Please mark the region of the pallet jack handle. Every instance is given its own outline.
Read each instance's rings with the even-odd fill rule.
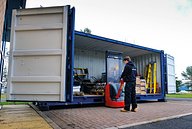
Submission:
[[[124,86],[124,82],[121,78],[120,82],[120,86],[118,90],[117,95],[116,94],[115,99],[118,99],[119,98],[121,93]]]

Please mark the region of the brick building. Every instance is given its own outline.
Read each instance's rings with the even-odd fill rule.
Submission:
[[[2,42],[3,27],[4,23],[4,17],[6,5],[6,0],[0,0],[0,38]],[[1,46],[1,45],[0,44],[0,46]]]

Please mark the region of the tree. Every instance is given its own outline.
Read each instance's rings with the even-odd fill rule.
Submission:
[[[182,83],[182,81],[180,80],[176,80],[176,92],[179,92],[180,91],[179,88]]]
[[[187,67],[185,73],[184,71],[181,73],[184,78],[188,80],[192,81],[192,66],[189,66]]]
[[[187,82],[185,83],[184,84],[189,87],[189,89],[192,89],[192,66],[189,66],[187,67],[185,73],[184,71],[181,73],[184,78],[190,81]]]
[[[91,34],[91,30],[88,28],[84,28],[84,30],[81,29],[80,31],[86,33]]]

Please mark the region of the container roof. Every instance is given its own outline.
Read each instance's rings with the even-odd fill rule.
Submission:
[[[75,31],[75,48],[79,48],[79,49],[95,51],[100,51],[104,52],[109,50],[121,52],[126,55],[128,55],[132,57],[148,54],[156,52],[157,53],[163,52],[162,51],[149,48],[128,43],[115,40],[103,37],[90,34],[85,33],[83,32]]]

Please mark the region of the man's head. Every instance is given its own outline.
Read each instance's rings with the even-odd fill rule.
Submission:
[[[131,58],[128,56],[126,56],[123,60],[126,65],[129,61],[131,61]]]

